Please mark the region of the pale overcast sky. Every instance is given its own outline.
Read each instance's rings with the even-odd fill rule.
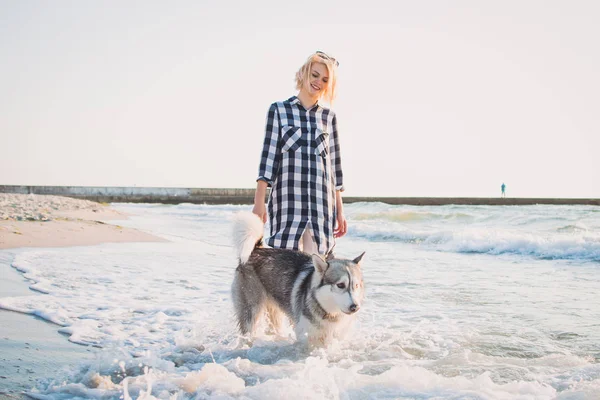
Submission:
[[[314,50],[327,51],[339,60],[339,96],[333,107],[338,116],[347,195],[430,196],[499,196],[501,183],[506,182],[508,197],[600,197],[600,1],[317,1],[35,1],[0,0],[0,184],[51,185],[208,187],[254,187],[268,106],[295,94],[293,74]]]

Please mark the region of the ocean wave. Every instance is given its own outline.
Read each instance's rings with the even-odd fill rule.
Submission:
[[[352,215],[353,220],[364,221],[375,220],[397,222],[425,222],[429,220],[433,221],[440,220],[465,220],[474,218],[469,214],[460,212],[447,214],[431,212],[412,211],[402,210],[386,210],[388,211],[370,212],[360,212]]]
[[[560,227],[555,230],[558,232],[575,233],[582,232],[586,232],[589,230],[588,227],[582,224],[578,223],[574,224],[572,224]]]
[[[169,216],[179,219],[177,220],[197,221],[201,219],[208,219],[216,221],[222,220],[227,222],[232,214],[241,211],[249,211],[250,207],[246,205],[219,205],[219,206],[200,204],[183,203],[175,205],[153,204],[140,203],[136,204],[118,203],[113,203],[112,206],[117,209],[127,209],[135,214],[137,212],[146,215],[152,215]]]
[[[395,241],[416,244],[438,251],[461,253],[478,253],[495,255],[508,254],[527,256],[542,259],[561,259],[591,261],[600,261],[600,235],[583,232],[579,234],[565,233],[543,234],[516,232],[497,230],[475,229],[460,231],[447,230],[441,231],[413,231],[406,229],[398,230],[388,227],[376,227],[363,225],[351,227],[349,231],[349,235],[366,239],[370,241]]]

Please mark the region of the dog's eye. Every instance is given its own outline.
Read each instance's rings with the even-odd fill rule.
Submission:
[[[338,288],[343,289],[345,288],[345,283],[338,283],[337,286]]]

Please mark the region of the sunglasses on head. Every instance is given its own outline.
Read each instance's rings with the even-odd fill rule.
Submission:
[[[321,51],[316,51],[316,53],[314,53],[323,59],[331,61],[337,68],[339,66],[339,62],[334,58]]]

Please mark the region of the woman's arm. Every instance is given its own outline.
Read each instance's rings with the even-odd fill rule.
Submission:
[[[257,186],[254,199],[254,206],[252,212],[258,216],[265,224],[267,220],[267,215],[266,211],[265,202],[266,191],[268,186],[267,182],[263,180],[257,180]]]
[[[278,111],[276,104],[272,104],[268,112],[266,123],[265,134],[261,156],[257,181],[257,186],[254,201],[254,206],[252,212],[258,216],[266,224],[267,216],[265,205],[265,198],[267,189],[273,182],[278,171],[281,151],[279,139],[279,128],[280,128]]]
[[[257,181],[263,180],[270,186],[274,180],[279,168],[279,162],[281,155],[281,150],[279,138],[279,132],[280,128],[278,108],[276,104],[272,104],[269,109],[266,121],[265,133],[262,150]]]
[[[338,131],[337,126],[337,118],[334,114],[332,121],[332,140],[330,144],[330,151],[332,168],[335,179],[336,223],[334,231],[334,237],[336,238],[344,236],[347,232],[347,222],[344,214],[342,196],[342,191],[344,190],[340,148]]]
[[[330,156],[332,168],[332,172],[335,179],[335,189],[338,191],[344,191],[343,178],[341,155],[339,137],[337,126],[337,117],[335,114],[332,119],[332,131],[330,143]],[[337,201],[337,194],[336,199]],[[340,197],[341,200],[341,194]]]

